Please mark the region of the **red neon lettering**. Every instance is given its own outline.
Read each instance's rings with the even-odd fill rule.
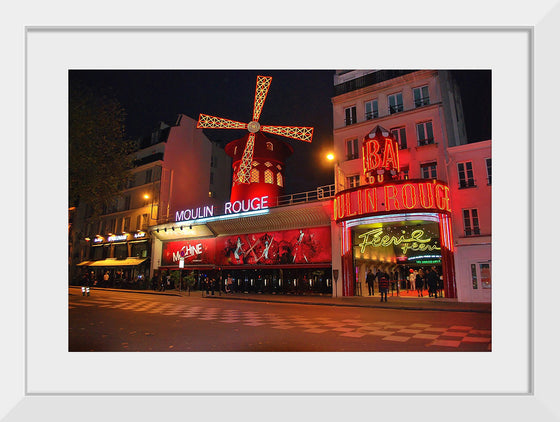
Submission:
[[[430,209],[434,207],[434,203],[433,184],[429,183],[422,183],[418,185],[419,191],[420,201],[420,205],[424,208]]]
[[[348,216],[348,217],[356,215],[358,213],[355,211],[351,212],[351,194],[349,193],[345,193],[345,198],[346,212],[346,216]]]
[[[398,149],[396,153],[393,149],[393,145],[396,144],[389,139],[387,137],[385,143],[383,166],[384,168],[389,169],[390,167],[394,168],[398,170]]]
[[[444,191],[444,187],[442,185],[438,184],[435,187],[435,191],[436,205],[438,209],[443,210],[445,209],[445,202],[444,193],[441,192]]]
[[[397,197],[397,190],[395,186],[393,185],[388,185],[384,187],[385,199],[386,210],[388,211],[392,209],[391,208],[389,201],[390,200],[394,201],[394,209],[399,210],[401,209],[398,201],[396,195]],[[393,193],[392,195],[389,195],[389,189],[392,189]]]
[[[411,209],[416,207],[417,202],[417,198],[415,186],[411,184],[405,184],[402,189],[403,204],[407,209]]]
[[[367,189],[366,188],[365,193],[366,200],[365,200],[367,212],[376,212],[377,210],[377,190],[375,189]]]

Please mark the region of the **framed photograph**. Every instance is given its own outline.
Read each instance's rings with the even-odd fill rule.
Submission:
[[[196,415],[213,419],[262,419],[265,412],[278,420],[300,414],[332,420],[372,416],[402,420],[447,421],[452,414],[462,419],[483,419],[495,414],[511,419],[560,420],[557,398],[553,308],[556,295],[550,227],[543,239],[536,233],[550,218],[554,191],[542,195],[551,168],[554,156],[541,146],[554,144],[551,125],[558,88],[553,76],[560,9],[558,4],[509,10],[486,4],[456,13],[439,13],[425,26],[417,26],[414,3],[408,2],[410,9],[400,6],[398,22],[390,6],[360,5],[352,19],[335,24],[315,22],[310,26],[288,26],[289,14],[269,10],[277,16],[256,25],[237,11],[238,25],[232,25],[225,6],[218,21],[209,20],[203,6],[179,7],[187,21],[150,22],[151,13],[118,13],[123,22],[96,14],[107,26],[90,27],[90,20],[68,13],[62,20],[51,11],[38,27],[22,5],[16,20],[6,29],[10,57],[8,115],[14,114],[10,131],[11,143],[9,168],[16,177],[6,177],[8,197],[16,199],[16,211],[4,209],[10,240],[1,324],[7,339],[0,368],[3,375],[0,414],[6,421],[33,420],[49,414],[60,420],[74,420],[77,414],[92,420],[131,417],[139,421]],[[149,353],[102,353],[68,352],[68,230],[67,181],[68,69],[380,69],[492,69],[493,222],[492,250],[492,351],[488,353]],[[314,7],[297,4],[297,8],[312,15]],[[445,2],[433,1],[433,7],[443,11]],[[371,20],[386,22],[383,27],[373,26]]]

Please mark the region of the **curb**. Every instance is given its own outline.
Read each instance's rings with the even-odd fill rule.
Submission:
[[[367,304],[361,303],[319,302],[321,301],[304,300],[297,298],[291,299],[279,297],[269,297],[263,298],[247,296],[238,297],[225,295],[221,296],[217,295],[213,296],[208,296],[201,293],[201,298],[206,299],[237,300],[267,303],[277,303],[305,305],[364,308],[377,309],[395,309],[419,311],[436,311],[459,312],[486,313],[491,313],[491,309],[477,309],[465,307],[458,304],[453,304],[449,307],[445,306],[435,306],[431,303],[424,306],[418,306],[417,304],[395,303],[388,302]],[[181,297],[190,297],[184,292],[158,292],[150,290],[133,290],[112,288],[94,287],[90,287],[90,290],[109,291],[153,295],[157,295]],[[81,286],[69,286],[69,288],[81,289]]]

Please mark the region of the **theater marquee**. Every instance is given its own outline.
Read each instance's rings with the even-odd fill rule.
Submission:
[[[399,212],[429,211],[441,213],[451,213],[449,191],[449,187],[443,182],[435,180],[418,179],[412,180],[395,181],[378,185],[367,185],[339,192],[334,198],[334,217],[337,222],[352,218],[357,218],[378,213]]]

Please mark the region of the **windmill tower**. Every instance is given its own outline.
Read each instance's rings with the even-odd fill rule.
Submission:
[[[252,120],[248,124],[223,118],[200,114],[197,128],[220,129],[247,129],[248,133],[243,137],[229,143],[224,150],[233,158],[233,175],[231,196],[230,201],[247,200],[255,197],[268,196],[272,199],[278,196],[283,192],[285,159],[293,153],[293,148],[288,144],[278,139],[267,137],[263,132],[282,136],[307,142],[312,142],[313,127],[273,126],[260,125],[258,121],[273,77],[257,76],[256,88]]]

